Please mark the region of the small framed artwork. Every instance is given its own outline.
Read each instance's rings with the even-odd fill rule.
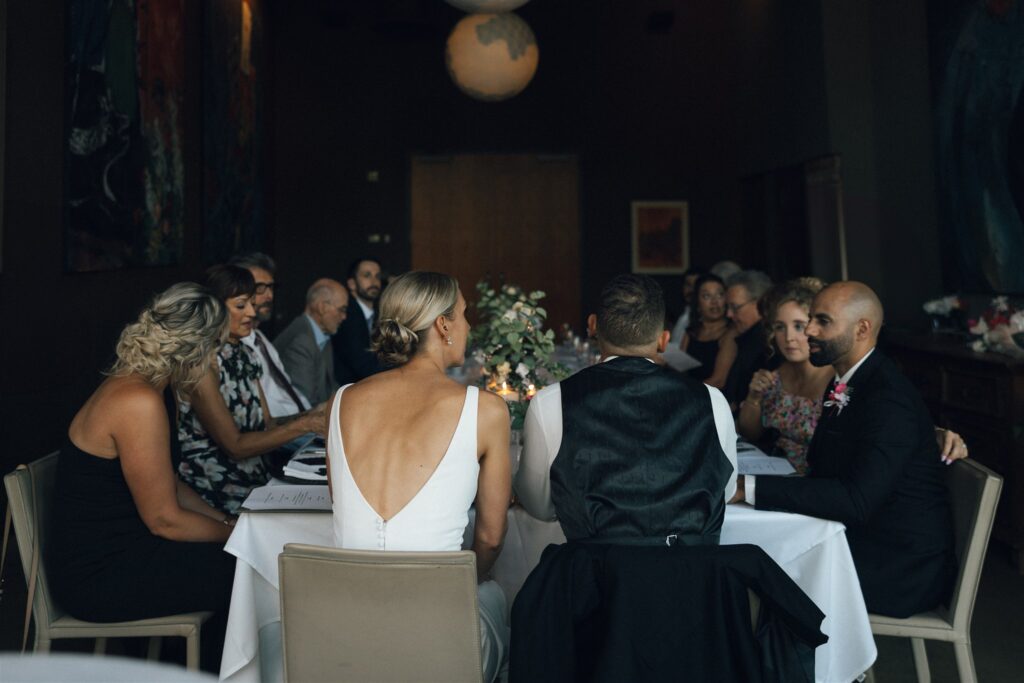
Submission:
[[[689,266],[689,230],[688,201],[632,201],[631,205],[632,225],[632,272],[650,274],[682,274]]]

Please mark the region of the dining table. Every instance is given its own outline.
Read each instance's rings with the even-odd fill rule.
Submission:
[[[830,639],[815,651],[815,680],[819,683],[850,683],[871,666],[877,653],[853,561],[841,523],[788,513],[757,510],[745,504],[727,505],[721,535],[721,545],[751,543],[764,549],[825,614],[821,629]],[[224,548],[237,558],[234,582],[219,679],[238,683],[283,682],[278,557],[287,543],[333,546],[332,514],[322,512],[244,512]],[[547,545],[566,541],[558,522],[536,519],[518,505],[508,510],[508,530],[503,549],[491,572],[494,579],[505,592],[510,606]],[[472,537],[472,515],[463,540],[467,549]]]

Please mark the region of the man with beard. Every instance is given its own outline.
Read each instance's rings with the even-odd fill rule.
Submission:
[[[351,263],[346,283],[351,296],[347,317],[332,338],[335,377],[340,386],[358,381],[383,370],[376,356],[370,349],[371,334],[376,320],[376,305],[381,293],[381,267],[379,262],[370,258],[359,258]]]
[[[874,348],[884,316],[881,303],[870,288],[858,282],[838,282],[822,290],[814,299],[807,331],[811,363],[819,367],[831,365],[837,375],[824,396],[824,408],[809,447],[808,458],[811,474],[807,477],[745,477],[733,502],[745,500],[757,508],[793,512],[843,522],[868,611],[901,618],[935,608],[947,598],[955,573],[951,513],[932,422],[922,398],[892,362]]]
[[[228,264],[245,268],[252,273],[256,286],[253,302],[256,313],[253,331],[240,341],[252,350],[252,355],[263,369],[260,381],[269,414],[273,417],[282,417],[299,413],[309,409],[312,405],[292,381],[275,347],[257,326],[271,322],[276,284],[275,280],[276,264],[270,256],[259,252],[234,255]]]

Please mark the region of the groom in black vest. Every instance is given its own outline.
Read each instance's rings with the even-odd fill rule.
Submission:
[[[736,437],[728,404],[719,391],[657,363],[670,335],[664,328],[665,310],[662,289],[652,278],[640,275],[620,275],[601,291],[598,314],[588,317],[590,332],[597,337],[604,362],[582,370],[562,382],[544,388],[531,400],[524,426],[524,448],[515,483],[516,495],[529,513],[540,519],[558,519],[568,540],[594,540],[613,544],[690,545],[718,543],[725,503],[735,491]]]
[[[881,303],[871,288],[856,282],[838,282],[822,290],[814,299],[807,331],[811,363],[819,367],[832,365],[837,375],[824,396],[824,408],[808,450],[810,477],[743,477],[737,495],[759,509],[783,510],[843,522],[868,611],[901,618],[935,608],[948,597],[955,571],[950,507],[932,421],[918,392],[889,359],[874,348],[884,315]]]

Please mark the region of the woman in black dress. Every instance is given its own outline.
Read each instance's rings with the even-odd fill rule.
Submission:
[[[689,371],[689,375],[719,389],[723,388],[737,353],[736,332],[726,316],[724,281],[712,274],[706,274],[699,278],[695,286],[694,301],[691,306],[697,315],[680,343],[681,349],[701,362],[701,366]]]
[[[56,473],[48,572],[55,600],[75,618],[99,622],[142,619],[203,610],[213,611],[218,615],[203,627],[202,668],[217,671],[234,571],[234,558],[222,549],[235,519],[209,506],[176,476],[173,461],[177,456],[175,393],[188,390],[207,370],[226,333],[227,313],[225,306],[206,289],[194,283],[180,283],[157,295],[134,322],[124,329],[117,344],[117,358],[108,375],[71,421],[66,444],[60,453]]]

